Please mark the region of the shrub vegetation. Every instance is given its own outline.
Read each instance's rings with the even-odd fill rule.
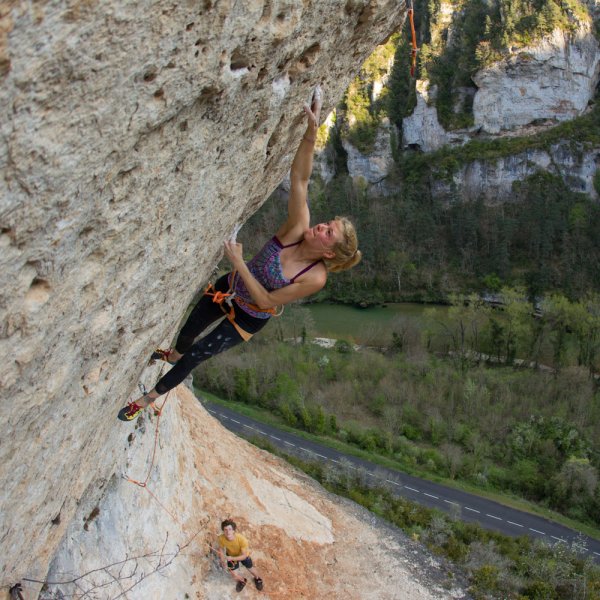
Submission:
[[[525,536],[513,538],[483,529],[477,524],[462,522],[452,515],[447,515],[395,496],[386,486],[369,486],[366,474],[345,468],[335,468],[283,454],[284,458],[317,480],[329,491],[349,498],[403,530],[414,539],[422,542],[436,555],[448,559],[469,582],[471,595],[478,600],[600,600],[600,569],[585,552],[585,545],[577,540],[570,546],[564,544],[548,545]],[[259,439],[252,439],[254,443],[274,453],[278,453],[271,445]],[[456,573],[449,572],[449,579],[456,579]]]
[[[348,342],[328,350],[310,343],[295,344],[283,341],[303,329],[310,340],[310,321],[304,308],[289,309],[279,321],[270,324],[252,344],[215,357],[195,371],[195,381],[202,388],[228,399],[268,409],[290,426],[320,435],[327,435],[396,461],[405,469],[463,481],[482,489],[511,493],[595,527],[600,527],[600,392],[596,375],[600,367],[600,297],[575,304],[558,295],[543,302],[541,318],[532,317],[533,308],[517,290],[502,290],[507,304],[502,312],[460,296],[444,319],[432,311],[429,325],[419,336],[401,321],[373,337],[386,347],[356,351]]]

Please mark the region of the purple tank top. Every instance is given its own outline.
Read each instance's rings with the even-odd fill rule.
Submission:
[[[309,270],[321,261],[316,261],[296,274],[292,279],[287,279],[283,274],[280,259],[280,253],[282,249],[300,244],[302,240],[283,246],[277,237],[273,236],[263,247],[247,264],[250,271],[257,281],[266,289],[270,291],[284,287],[292,283],[301,275]],[[235,282],[234,290],[236,295],[234,301],[239,297],[244,302],[254,304],[254,300],[247,289],[241,277],[237,276]],[[252,316],[263,319],[269,318],[271,314],[253,310],[245,304],[239,303],[239,307]],[[232,285],[232,274],[229,274],[229,285]]]

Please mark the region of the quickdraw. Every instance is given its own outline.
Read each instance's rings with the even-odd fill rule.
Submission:
[[[410,7],[408,10],[408,14],[411,31],[412,44],[411,57],[411,62],[410,73],[411,77],[415,77],[416,65],[416,61],[418,49],[416,38],[416,32],[414,22],[414,11],[413,2],[414,1],[410,0]]]

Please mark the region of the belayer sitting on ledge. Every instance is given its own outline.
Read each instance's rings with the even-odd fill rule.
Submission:
[[[315,293],[323,288],[327,280],[327,273],[345,270],[355,266],[361,259],[354,225],[342,216],[311,227],[308,203],[308,183],[312,171],[313,155],[322,103],[321,90],[316,88],[311,106],[305,105],[304,109],[308,120],[307,128],[291,165],[291,182],[287,220],[259,252],[246,264],[243,259],[242,244],[226,241],[224,251],[234,270],[218,279],[214,286],[214,292],[205,292],[190,314],[177,339],[174,349],[157,351],[151,356],[171,363],[175,366],[159,380],[151,391],[120,410],[118,417],[129,422],[158,397],[178,385],[203,361],[249,339],[263,327],[278,307]],[[224,311],[227,317],[212,331],[195,342],[195,338],[211,324],[223,316]],[[233,296],[230,307],[223,306],[223,299],[228,294]]]
[[[248,541],[245,537],[237,532],[237,527],[234,521],[227,519],[221,523],[222,534],[218,536],[218,541],[220,548],[226,549],[224,553],[221,549],[217,550],[220,560],[222,568],[227,570],[236,581],[236,591],[241,592],[247,583],[247,579],[235,573],[239,568],[240,563],[248,570],[253,577],[256,588],[260,591],[263,590],[264,584],[262,579],[256,569],[250,556]]]

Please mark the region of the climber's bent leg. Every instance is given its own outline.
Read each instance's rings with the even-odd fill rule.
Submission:
[[[223,311],[219,304],[213,302],[212,296],[204,294],[194,307],[187,319],[178,336],[175,346],[175,351],[178,353],[173,356],[174,361],[177,360],[191,348],[195,340],[206,328],[224,315]],[[227,292],[229,288],[228,283],[228,275],[224,275],[214,284],[214,288],[218,291]],[[223,307],[228,309],[227,304]]]
[[[152,402],[161,395],[166,393],[183,381],[195,367],[205,360],[238,344],[244,340],[228,320],[224,319],[213,331],[193,345],[189,350],[173,367],[168,373],[161,378],[152,390],[120,410],[118,414],[119,420],[130,421],[134,419]]]
[[[154,388],[158,394],[162,395],[179,384],[200,364],[211,357],[230,349],[244,341],[231,322],[226,317],[213,331],[192,345],[172,369],[159,380]],[[255,333],[265,325],[268,319],[251,319],[254,321],[252,329],[244,323],[243,329],[251,333]]]
[[[161,378],[152,390],[140,398],[130,403],[119,412],[119,419],[129,421],[135,418],[152,402],[161,395],[166,393],[185,379],[195,367],[204,361],[241,343],[244,339],[228,319],[223,316],[223,321],[211,332],[190,347],[187,351],[178,361],[168,373]],[[264,327],[269,319],[262,319],[251,316],[237,307],[235,314],[235,321],[242,330],[252,335]]]

